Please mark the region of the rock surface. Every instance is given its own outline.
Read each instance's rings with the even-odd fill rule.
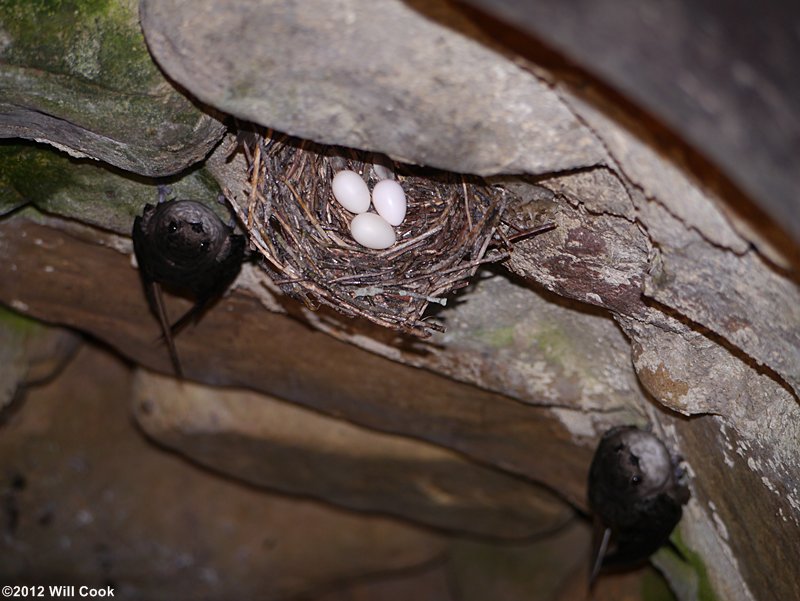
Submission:
[[[596,601],[613,601],[641,599],[673,599],[664,581],[652,569],[644,572],[613,574],[599,580],[589,592],[588,587],[589,555],[575,553],[575,549],[584,549],[590,546],[590,529],[587,524],[573,523],[550,537],[523,545],[508,545],[500,548],[477,541],[462,540],[452,542],[447,567],[454,598],[463,601],[482,601],[488,599],[516,600],[549,599],[556,601],[575,601],[590,598]]]
[[[48,143],[76,157],[88,157],[145,176],[172,175],[204,158],[224,133],[224,126],[215,118],[197,109],[190,100],[164,80],[149,54],[138,23],[136,0],[103,0],[98,2],[48,4],[7,1],[0,9],[0,137],[34,140]]]
[[[0,161],[4,167],[0,175],[0,189],[3,193],[0,203],[0,214],[5,214],[31,204],[44,213],[75,219],[79,217],[80,222],[130,237],[134,217],[141,214],[145,204],[154,204],[158,197],[157,181],[152,179],[122,177],[117,173],[93,161],[77,160],[42,145],[26,144],[0,144]],[[199,169],[169,183],[169,197],[195,199],[208,204],[227,222],[231,219],[229,212],[216,201],[220,188],[206,170]]]
[[[240,291],[217,306],[198,326],[178,337],[179,351],[196,376],[217,383],[250,386],[378,429],[421,438],[464,452],[477,459],[525,475],[558,490],[577,505],[583,504],[583,486],[590,451],[580,442],[591,438],[599,425],[596,410],[526,407],[507,397],[438,378],[432,374],[386,361],[305,329],[290,318],[268,312]],[[757,485],[749,488],[752,504],[731,506],[720,501],[721,490],[694,485],[695,498],[680,529],[692,548],[701,551],[715,588],[734,598],[750,598],[742,577],[745,572],[737,558],[748,557],[748,534],[730,523],[742,523],[765,506],[782,520],[781,537],[788,541],[797,534],[796,481],[792,478],[797,451],[784,441],[795,439],[797,405],[790,394],[766,373],[759,377],[750,363],[677,320],[643,305],[636,318],[618,314],[619,323],[632,339],[634,363],[646,387],[664,404],[688,413],[705,412],[716,396],[693,389],[717,381],[729,386],[735,402],[717,401],[714,410],[724,415],[724,425],[738,437],[737,450],[710,456],[702,437],[685,435],[685,423],[658,417],[667,436],[686,458],[702,457],[707,470],[730,474],[736,480],[755,474]],[[164,350],[151,345],[158,331],[144,304],[135,271],[129,267],[123,239],[51,219],[43,226],[18,217],[7,221],[1,231],[4,248],[32,275],[23,284],[7,267],[1,288],[4,302],[27,306],[29,312],[84,329],[108,341],[142,364],[168,369]],[[765,545],[761,553],[771,561],[785,562],[789,547]],[[705,361],[709,367],[701,373],[719,373],[711,381],[690,370],[685,377],[676,377],[679,369],[694,369]],[[209,340],[227,349],[227,358],[208,357]],[[759,418],[762,398],[770,398],[770,421]],[[486,345],[470,361],[474,367],[476,358],[504,352]],[[382,384],[388,380],[417,394],[410,397]],[[775,585],[794,595],[791,578]],[[439,350],[442,366],[458,357]],[[743,397],[735,378],[746,384],[749,396]],[[468,339],[480,340],[479,334],[460,333]],[[54,263],[52,249],[64,251]],[[514,344],[514,337],[498,338],[501,342]],[[519,245],[526,252],[538,242]],[[513,380],[494,385],[512,388]],[[152,324],[152,331],[144,331],[141,324]],[[509,302],[521,302],[512,293]],[[93,274],[105,274],[99,282]]]
[[[240,598],[283,599],[377,573],[404,570],[432,561],[446,551],[445,541],[436,535],[390,519],[342,511],[310,501],[265,494],[219,478],[192,467],[147,443],[127,417],[132,373],[122,362],[96,349],[84,348],[62,377],[44,387],[31,390],[23,407],[4,425],[0,448],[0,488],[3,500],[0,577],[5,584],[64,584],[114,587],[116,599]]]
[[[211,388],[140,370],[134,376],[133,412],[144,431],[160,444],[220,472],[264,488],[321,499],[357,510],[391,514],[441,528],[491,537],[527,538],[556,530],[573,516],[568,506],[545,488],[468,461],[454,453],[427,443],[379,433],[310,411],[265,395],[239,390]]]
[[[588,555],[574,550],[588,546],[589,525],[578,520],[529,542],[502,545],[473,538],[446,538],[388,519],[338,510],[310,501],[259,492],[228,479],[220,479],[147,443],[129,420],[127,397],[141,375],[98,347],[84,346],[56,381],[29,389],[19,410],[3,423],[0,444],[0,498],[3,502],[0,577],[8,583],[50,582],[113,588],[117,599],[251,598],[319,601],[402,600],[442,601],[493,597],[511,601],[529,600],[564,601],[584,596]],[[594,590],[595,600],[618,600],[622,590],[628,600],[649,599],[642,591],[653,576],[636,574],[604,579]]]
[[[239,292],[216,308],[195,328],[179,337],[179,350],[200,373],[211,374],[201,349],[222,345],[239,359],[225,366],[216,356],[214,375],[265,389],[382,430],[400,432],[465,451],[482,461],[521,472],[570,496],[579,505],[589,456],[557,418],[545,419],[548,410],[522,406],[510,399],[459,384],[437,380],[432,374],[388,362],[295,325],[292,319],[266,312]],[[149,332],[141,327],[151,319],[138,289],[136,274],[125,257],[109,243],[97,244],[106,234],[90,231],[68,233],[17,218],[7,222],[2,234],[4,249],[23,260],[28,274],[41,274],[22,283],[6,269],[1,290],[12,295],[3,300],[56,319],[103,337],[143,363],[168,369],[163,349],[151,346],[158,333],[154,321]],[[732,558],[746,554],[747,536],[729,523],[743,523],[743,507],[721,503],[716,487],[700,488],[695,484],[695,500],[681,529],[693,548],[704,550],[704,560],[718,558],[715,568],[724,578],[716,586],[731,587],[731,599],[741,594],[740,567]],[[679,420],[670,425],[676,445],[690,462],[697,452],[706,464],[716,458],[706,469],[745,478],[754,471],[768,480],[775,470],[766,466],[791,465],[793,449],[778,445],[784,432],[763,423],[775,433],[755,446],[752,438],[759,433],[756,421],[748,437],[737,444],[738,451],[709,455],[703,438],[684,437],[685,426]],[[782,486],[786,496],[775,496],[777,482],[748,488],[753,502],[744,515],[770,503],[773,512],[786,517],[781,535],[791,539],[796,532],[792,471],[787,470]],[[380,382],[390,381],[418,393],[411,397],[393,392],[387,396]],[[766,546],[763,555],[785,561],[786,546]],[[264,332],[243,349],[236,350],[243,332]],[[138,322],[127,328],[118,311],[129,317],[139,314]],[[60,248],[68,259],[55,262],[50,248]],[[773,423],[792,428],[797,421],[779,419]],[[59,303],[50,302],[52,291],[58,291]],[[747,424],[733,416],[725,423]],[[791,592],[792,580],[779,584]],[[107,274],[99,281],[90,274]],[[288,353],[290,364],[280,361]],[[371,405],[362,399],[380,401]],[[365,383],[364,372],[372,376]]]
[[[182,333],[175,341],[188,377],[210,384],[249,387],[381,431],[423,439],[548,485],[579,506],[585,506],[584,483],[591,455],[589,446],[577,446],[572,433],[548,408],[531,406],[502,395],[450,380],[434,373],[396,363],[317,333],[292,318],[271,313],[250,295],[236,293],[218,303],[197,326]],[[22,282],[8,264],[0,266],[0,301],[93,334],[143,366],[171,373],[167,351],[156,343],[160,331],[146,304],[137,272],[130,264],[130,255],[119,253],[117,237],[87,228],[65,231],[16,217],[0,223],[0,247],[31,275]],[[188,308],[188,301],[174,297],[167,308],[176,315]],[[224,354],[209,353],[210,349],[224,349]],[[51,219],[51,225],[67,223]]]
[[[473,38],[479,31],[453,6],[442,1],[429,4],[394,1],[347,0],[305,2],[301,12],[285,2],[191,0],[147,1],[141,2],[141,20],[150,50],[166,73],[204,102],[237,117],[315,141],[384,152],[398,159],[467,173],[552,172],[595,164],[605,157],[603,149],[546,84],[522,68]],[[469,101],[452,102],[469,89]]]
[[[0,411],[15,400],[27,386],[43,382],[54,376],[70,359],[80,344],[80,336],[74,332],[66,329],[49,327],[38,321],[23,317],[0,306]]]
[[[780,224],[764,224],[743,198],[713,196],[715,172],[705,182],[692,180],[643,125],[600,101],[584,80],[563,80],[509,53],[463,17],[455,4],[344,0],[302,12],[285,2],[144,2],[140,10],[147,40],[160,66],[192,95],[222,111],[320,141],[368,148],[418,163],[478,173],[520,171],[537,177],[495,179],[518,196],[506,217],[523,226],[551,219],[559,226],[547,234],[517,243],[507,267],[458,296],[440,315],[450,330],[427,343],[407,340],[325,312],[313,315],[279,296],[254,265],[244,269],[236,290],[176,341],[190,377],[208,383],[251,388],[378,431],[413,438],[466,455],[506,479],[510,472],[553,490],[578,508],[584,507],[586,473],[593,443],[605,427],[619,423],[650,424],[689,463],[693,494],[677,539],[689,564],[659,563],[678,589],[740,601],[800,598],[794,567],[800,560],[800,455],[798,249],[780,235]],[[152,342],[159,334],[130,263],[129,220],[151,196],[151,185],[34,149],[3,146],[0,210],[10,215],[0,225],[0,301],[25,314],[86,331],[146,368],[169,372],[166,352]],[[137,105],[124,94],[96,105],[108,123],[133,139],[124,163],[115,144],[97,150],[103,160],[140,173],[151,162],[164,173],[202,158],[220,133],[192,108],[186,121],[175,112],[157,113],[177,153],[167,159],[147,145],[119,109]],[[97,81],[97,89],[119,85],[90,68],[107,38],[87,35],[84,21],[52,48],[43,42],[41,70],[55,97],[72,98],[65,81]],[[125,65],[125,81],[149,82],[140,101],[182,97],[135,51]],[[241,161],[219,148],[206,165],[221,186],[238,196],[246,189]],[[24,40],[10,29],[3,32],[3,82],[38,75],[21,52]],[[213,203],[217,187],[199,170],[174,182]],[[8,109],[23,136],[42,128],[40,105],[34,113]],[[93,23],[132,25],[132,5],[123,1]],[[71,149],[81,149],[85,134],[75,113],[62,113]],[[69,219],[55,219],[21,208],[26,202]],[[378,24],[414,33],[392,39]],[[187,304],[171,297],[169,308],[175,314]],[[2,102],[25,103],[7,92]],[[112,232],[76,225],[71,218]]]

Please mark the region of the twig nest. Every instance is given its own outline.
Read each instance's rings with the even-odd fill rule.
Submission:
[[[298,298],[313,309],[322,303],[348,316],[365,318],[386,327],[423,337],[444,327],[423,314],[429,302],[445,304],[445,295],[466,285],[481,265],[508,257],[508,248],[496,231],[510,195],[504,188],[489,186],[480,178],[395,163],[372,153],[321,145],[268,132],[246,145],[250,185],[245,200],[232,199],[235,212],[250,234],[251,246],[263,256],[265,268],[285,294]],[[380,215],[368,212],[370,186],[373,190],[373,201]]]

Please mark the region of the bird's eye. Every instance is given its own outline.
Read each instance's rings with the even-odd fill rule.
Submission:
[[[200,249],[203,251],[207,250],[207,249],[209,245],[208,241],[204,240],[200,242]]]
[[[173,220],[169,222],[168,227],[168,231],[171,233],[175,233],[178,229],[178,225],[176,221]]]
[[[641,482],[642,480],[641,476],[637,474],[637,475],[632,476],[630,481],[634,486],[638,486]]]

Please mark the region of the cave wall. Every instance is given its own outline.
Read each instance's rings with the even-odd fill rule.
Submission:
[[[309,496],[352,510],[385,513],[434,528],[514,539],[562,527],[586,508],[585,481],[593,446],[607,426],[623,423],[649,424],[687,461],[693,495],[677,538],[691,565],[660,555],[655,562],[685,598],[701,598],[710,588],[722,599],[784,599],[800,597],[794,566],[799,558],[800,296],[795,268],[798,249],[769,234],[776,229],[682,168],[681,156],[596,90],[585,73],[556,74],[502,46],[483,21],[449,3],[347,0],[306,3],[302,10],[287,2],[135,2],[77,3],[74,11],[13,4],[4,7],[0,100],[1,155],[0,300],[17,313],[69,328],[38,336],[9,324],[2,348],[10,357],[6,404],[30,387],[37,339],[57,366],[74,350],[76,330],[100,341],[139,367],[127,398],[143,431],[160,444],[206,467],[269,490]],[[132,219],[154,197],[156,183],[169,183],[177,195],[214,202],[223,187],[244,203],[247,169],[223,123],[233,117],[310,139],[382,152],[394,159],[493,178],[523,199],[508,210],[519,221],[546,214],[558,227],[548,234],[517,243],[509,262],[486,271],[442,313],[448,330],[428,341],[411,340],[328,312],[314,313],[279,295],[256,264],[246,266],[232,290],[199,324],[179,336],[178,347],[190,381],[239,389],[175,388],[165,350],[154,342],[159,332],[143,298],[129,238]],[[282,458],[285,467],[258,468],[264,455]],[[28,34],[31,22],[44,23],[39,44]],[[272,421],[297,424],[288,437]],[[176,315],[187,303],[175,297],[168,306]],[[386,36],[394,28],[414,35]]]

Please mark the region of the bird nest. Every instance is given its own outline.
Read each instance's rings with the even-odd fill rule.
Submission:
[[[467,285],[481,264],[500,261],[510,256],[510,241],[497,229],[510,197],[504,189],[489,185],[480,178],[391,162],[383,155],[317,144],[268,132],[244,142],[249,167],[247,202],[231,204],[248,231],[252,247],[262,255],[271,278],[285,294],[301,300],[313,310],[324,304],[348,316],[366,318],[385,327],[423,337],[444,327],[424,315],[428,303],[446,304],[446,295]],[[404,188],[408,205],[405,220],[395,228],[397,242],[387,250],[373,250],[361,246],[351,238],[349,226],[354,216],[334,200],[331,184],[334,174],[345,168],[361,174],[371,189],[381,178],[394,177]]]

